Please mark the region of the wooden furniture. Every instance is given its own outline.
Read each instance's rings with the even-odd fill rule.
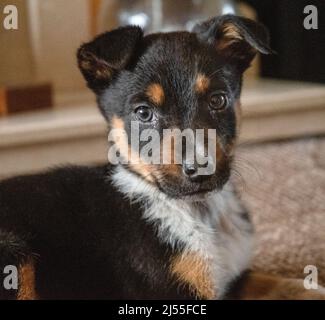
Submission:
[[[53,88],[51,83],[42,82],[44,83],[25,83],[21,85],[11,86],[0,86],[0,117],[16,113],[48,108],[53,106],[52,95],[53,97]]]

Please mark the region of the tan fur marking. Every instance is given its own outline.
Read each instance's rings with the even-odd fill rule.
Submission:
[[[230,23],[228,23],[224,25],[223,30],[223,34],[222,38],[218,41],[217,42],[217,49],[219,50],[223,50],[225,49],[234,43],[238,42],[243,40],[243,38],[236,26]]]
[[[96,56],[91,53],[83,51],[82,49],[80,56],[81,56],[80,61],[80,68],[85,71],[92,73],[95,78],[99,79],[107,79],[111,78],[112,74],[109,67],[105,61],[97,58]]]
[[[101,79],[109,79],[112,75],[108,68],[103,67],[99,67],[96,71],[96,78]]]
[[[201,94],[205,93],[208,89],[210,85],[210,81],[208,77],[207,77],[203,74],[199,73],[196,79],[195,86],[195,90],[196,92]]]
[[[223,50],[227,49],[231,44],[232,46],[232,44],[237,42],[236,40],[232,40],[228,38],[224,38],[217,42],[217,50]]]
[[[153,83],[147,88],[146,93],[146,94],[151,101],[158,106],[162,105],[164,101],[165,97],[164,91],[161,85],[157,83]]]
[[[129,159],[130,162],[129,165],[134,171],[140,174],[143,178],[149,182],[154,182],[152,174],[155,170],[153,165],[144,163],[142,159],[141,160],[127,143],[124,139],[120,139],[119,137],[115,137],[115,144],[117,145],[122,157],[125,159]],[[111,123],[111,129],[125,130],[125,125],[122,119],[117,117],[118,116],[113,116]],[[135,159],[135,163],[131,162]]]
[[[137,172],[147,181],[152,183],[154,182],[153,175],[154,170],[153,166],[141,163],[139,164],[131,164],[130,166],[133,170]]]
[[[83,70],[91,70],[92,68],[92,64],[91,62],[87,60],[82,60],[84,61],[81,61],[80,65]]]
[[[162,163],[157,170],[161,172],[160,177],[163,179],[167,177],[168,176],[180,176],[182,171],[181,166],[177,161],[175,143],[177,144],[177,142],[173,134],[173,132],[169,132],[164,134],[164,138],[162,141],[160,148],[160,152]],[[158,179],[159,181],[159,176]]]
[[[118,129],[123,130],[125,129],[125,125],[123,120],[120,118],[116,116],[113,116],[111,123],[112,124],[112,128],[114,129]]]
[[[228,38],[230,39],[243,40],[243,38],[238,29],[236,26],[230,23],[226,23],[223,28],[223,36]]]
[[[217,162],[221,163],[222,162],[225,160],[225,152],[228,150],[224,150],[220,141],[217,141],[216,146],[216,158]]]
[[[160,171],[161,169],[161,174],[162,178],[166,178],[169,176],[178,177],[182,175],[182,169],[181,165],[175,164],[164,164],[163,166],[162,164]]]
[[[19,285],[18,289],[17,300],[36,300],[37,296],[35,288],[35,270],[34,263],[32,259],[31,259],[26,263],[24,264],[19,267],[18,277],[19,281]]]
[[[184,254],[174,257],[171,264],[171,273],[182,283],[189,286],[192,293],[197,297],[203,299],[215,299],[215,294],[212,281],[211,276],[207,262],[199,256],[193,253],[187,253],[189,254]]]

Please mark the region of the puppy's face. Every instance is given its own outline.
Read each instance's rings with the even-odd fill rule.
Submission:
[[[112,142],[117,148],[124,165],[130,170],[172,197],[181,197],[210,191],[222,187],[229,177],[231,157],[237,133],[240,95],[242,74],[258,51],[268,53],[267,36],[263,27],[249,20],[232,16],[221,16],[196,26],[192,32],[180,32],[143,36],[141,29],[134,27],[125,27],[104,34],[79,49],[78,54],[79,66],[88,83],[89,87],[95,91],[100,109],[108,122],[110,130],[125,130],[127,140],[113,136]],[[145,134],[154,131],[154,136],[143,138]],[[204,157],[206,163],[198,160],[198,156]],[[189,139],[185,132],[192,134],[193,140]],[[187,149],[193,149],[191,154]],[[202,135],[199,140],[198,133]]]

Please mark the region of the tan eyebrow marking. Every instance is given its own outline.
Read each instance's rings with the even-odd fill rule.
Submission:
[[[208,77],[201,73],[199,73],[196,79],[195,86],[195,90],[196,92],[201,94],[206,92],[208,89],[210,85],[210,79]]]
[[[165,98],[165,94],[163,89],[161,85],[157,83],[152,83],[154,84],[149,85],[146,91],[146,94],[151,101],[158,106],[163,104]]]

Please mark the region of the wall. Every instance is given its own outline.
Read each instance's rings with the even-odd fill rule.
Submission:
[[[90,30],[89,21],[89,0],[70,1],[62,0],[1,0],[1,12],[5,4],[13,4],[17,5],[19,13],[19,30],[15,31],[8,31],[1,28],[0,35],[0,54],[1,58],[0,71],[0,83],[4,84],[38,80],[51,80],[57,90],[78,89],[84,87],[84,83],[77,69],[75,54],[76,50],[81,43],[89,39]]]

